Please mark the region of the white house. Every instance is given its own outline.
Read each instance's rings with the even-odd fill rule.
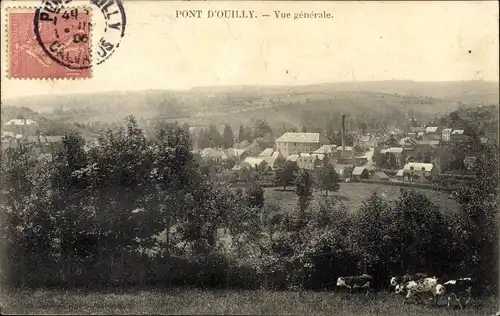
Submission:
[[[406,164],[403,168],[404,178],[408,178],[410,181],[414,181],[425,182],[428,178],[436,176],[438,172],[436,167],[435,169],[433,164],[429,163],[410,162]]]
[[[282,153],[285,158],[293,154],[306,153],[310,153],[320,148],[320,133],[304,133],[286,132],[280,137],[276,141],[276,148]]]

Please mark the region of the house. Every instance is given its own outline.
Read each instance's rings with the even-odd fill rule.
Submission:
[[[317,154],[331,155],[337,152],[337,146],[335,145],[323,145],[318,149],[312,152],[312,153]]]
[[[297,164],[300,169],[314,170],[315,168],[320,166],[322,165],[322,161],[315,155],[305,153],[301,154],[300,154],[297,160]]]
[[[233,158],[237,160],[243,159],[245,154],[245,149],[230,148],[228,149],[227,150],[227,154],[228,158]]]
[[[382,181],[390,181],[390,179],[388,175],[383,172],[375,172],[372,177],[373,180]]]
[[[6,126],[20,126],[33,125],[37,125],[38,123],[30,119],[27,119],[20,118],[16,119],[13,119],[5,123]]]
[[[33,120],[31,119],[20,118],[16,119],[13,119],[5,123],[4,126],[10,130],[19,134],[26,135],[35,135],[39,127],[39,124]]]
[[[340,179],[347,179],[351,177],[352,175],[350,171],[351,171],[354,169],[354,165],[346,164],[335,164],[334,169],[337,173],[339,175]]]
[[[257,156],[262,157],[268,157],[272,156],[272,155],[274,151],[274,149],[272,148],[267,148],[265,149]]]
[[[425,127],[419,126],[415,127],[410,127],[410,131],[414,133],[425,132]]]
[[[205,161],[213,163],[220,163],[228,158],[226,153],[223,151],[224,150],[211,148],[210,147],[202,150],[200,154],[202,159]]]
[[[438,140],[418,140],[417,142],[417,146],[425,146],[438,147],[440,145],[440,141]]]
[[[489,142],[489,138],[487,137],[480,137],[480,140],[481,144],[488,144]]]
[[[338,146],[337,149],[338,154],[339,152],[339,157],[351,157],[354,155],[354,151],[353,147],[347,146],[341,147],[343,146]]]
[[[368,158],[366,157],[340,157],[337,159],[337,163],[340,164],[347,164],[357,166],[361,166],[367,163],[368,162]]]
[[[467,135],[465,133],[465,131],[461,129],[456,129],[458,130],[453,130],[451,133],[451,141],[456,142],[462,142],[468,139]]]
[[[274,169],[274,165],[276,161],[276,160],[280,159],[285,160],[284,156],[283,156],[279,150],[275,150],[272,148],[267,148],[259,154],[257,158],[260,158],[265,160],[268,164],[271,169]]]
[[[396,163],[400,165],[401,161],[402,154],[404,150],[402,147],[391,147],[389,148],[385,148],[380,151],[381,154],[386,155],[384,154],[389,153],[393,154],[396,159]]]
[[[407,136],[399,140],[399,145],[403,147],[408,146],[413,146],[417,144],[417,140],[416,140],[412,137]]]
[[[425,127],[425,132],[426,134],[433,133],[437,133],[438,127],[434,126],[431,127],[430,125],[429,127]]]
[[[369,170],[363,167],[355,167],[352,172],[352,176],[354,180],[368,179],[369,175]]]
[[[452,130],[451,128],[444,128],[442,131],[441,136],[441,140],[444,142],[449,142],[451,140],[451,136]]]
[[[404,178],[408,178],[411,182],[426,182],[430,178],[436,177],[439,173],[432,163],[428,163],[411,162],[406,164],[403,169],[404,171]]]
[[[396,155],[400,155],[403,151],[403,148],[401,147],[391,147],[389,148],[385,148],[380,151],[381,154],[390,153],[392,153]]]
[[[261,170],[263,171],[270,167],[269,166],[269,165],[264,159],[255,157],[246,157],[242,165],[250,168],[253,170]]]
[[[320,140],[320,133],[306,133],[286,132],[280,137],[276,141],[276,147],[283,155],[286,158],[291,155],[295,154],[304,153],[310,153],[316,150],[321,147]]]
[[[327,159],[326,160],[324,159],[328,157],[327,156],[323,154],[313,153],[311,155],[316,157],[318,160],[324,164],[326,163]]]
[[[464,162],[464,166],[468,169],[472,169],[474,166],[477,158],[473,156],[469,156],[465,158],[463,162]]]

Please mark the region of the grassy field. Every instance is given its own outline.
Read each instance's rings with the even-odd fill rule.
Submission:
[[[494,315],[499,305],[494,298],[477,299],[464,309],[452,308],[448,309],[444,306],[434,306],[430,303],[421,304],[411,303],[402,305],[403,297],[394,294],[380,293],[367,297],[362,294],[356,294],[321,292],[305,292],[301,295],[295,292],[243,291],[216,290],[206,291],[194,289],[178,289],[163,291],[123,291],[116,293],[69,291],[22,291],[1,294],[2,307],[2,314],[157,314],[251,314],[284,315],[401,315],[409,316],[414,315]]]
[[[390,185],[383,185],[367,183],[340,183],[340,191],[328,194],[337,196],[348,206],[350,210],[358,210],[362,205],[363,200],[368,199],[373,192],[377,192],[382,196],[393,201],[398,198],[400,188],[407,189],[410,188]],[[265,188],[265,203],[275,203],[279,205],[284,209],[292,209],[297,206],[297,197],[295,193],[295,186],[287,187],[287,191],[282,191],[283,187],[275,188]],[[431,201],[438,205],[443,212],[458,210],[459,207],[456,201],[449,199],[448,194],[430,189],[415,188],[416,191],[424,193]],[[324,195],[324,191],[315,191],[314,195]]]

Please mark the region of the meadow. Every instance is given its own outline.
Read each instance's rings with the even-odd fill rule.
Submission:
[[[367,183],[340,183],[340,188],[338,192],[330,192],[328,196],[336,196],[352,211],[357,211],[362,205],[363,201],[367,199],[375,192],[381,196],[389,200],[395,200],[399,197],[401,188],[407,190],[411,188],[406,187],[401,187],[393,185],[383,185]],[[295,191],[295,186],[289,186],[284,192],[282,187],[272,187],[264,188],[264,198],[266,204],[273,203],[277,204],[284,210],[293,210],[297,205],[297,197]],[[412,188],[416,191],[424,194],[444,212],[459,210],[459,204],[454,200],[449,198],[449,194],[442,192],[430,189]],[[324,191],[315,190],[314,196],[324,195]]]
[[[1,294],[2,314],[135,314],[248,314],[281,315],[401,315],[409,316],[415,315],[494,315],[498,306],[495,298],[476,299],[464,309],[453,307],[446,309],[444,298],[439,306],[434,306],[429,302],[418,305],[412,302],[402,305],[403,297],[393,293],[382,292],[366,297],[362,294],[356,294],[325,292],[284,292],[184,289],[176,289],[167,290],[131,290],[107,292],[86,292],[82,290],[73,290],[69,291],[55,290],[19,291]]]

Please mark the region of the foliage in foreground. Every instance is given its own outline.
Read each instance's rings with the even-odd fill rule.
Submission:
[[[393,294],[378,293],[377,296],[351,295],[347,293],[315,292],[305,292],[247,291],[180,289],[171,290],[140,291],[136,290],[114,290],[110,293],[86,291],[33,291],[13,292],[0,296],[6,313],[33,314],[124,314],[177,314],[188,315],[192,314],[213,315],[219,314],[230,315],[238,314],[249,315],[333,315],[406,315],[410,316],[429,315],[475,315],[479,316],[492,315],[496,312],[497,304],[494,298],[478,298],[466,309],[445,308],[446,300],[441,300],[441,306],[435,307],[430,304],[401,304],[403,297]]]
[[[263,201],[262,188],[255,184],[248,192],[232,191],[228,184],[213,182],[204,177],[191,155],[189,136],[179,127],[159,131],[156,138],[147,139],[131,117],[124,129],[108,132],[101,138],[99,146],[86,151],[83,140],[78,134],[70,133],[65,136],[62,150],[49,162],[37,162],[29,147],[22,145],[2,153],[1,184],[1,223],[3,283],[14,286],[131,286],[135,285],[164,286],[193,285],[211,288],[221,287],[287,289],[331,289],[337,276],[369,272],[381,281],[391,274],[422,271],[440,275],[471,276],[494,290],[497,270],[493,256],[498,233],[498,214],[496,210],[496,148],[483,148],[476,167],[480,182],[458,194],[461,211],[458,215],[444,214],[426,196],[414,191],[402,191],[398,200],[392,203],[376,195],[371,196],[357,213],[348,209],[334,197],[312,197],[314,176],[303,172],[296,181],[300,204],[296,213],[283,213],[279,206]],[[222,246],[220,236],[224,231],[230,234]],[[336,176],[325,173],[324,177]]]

